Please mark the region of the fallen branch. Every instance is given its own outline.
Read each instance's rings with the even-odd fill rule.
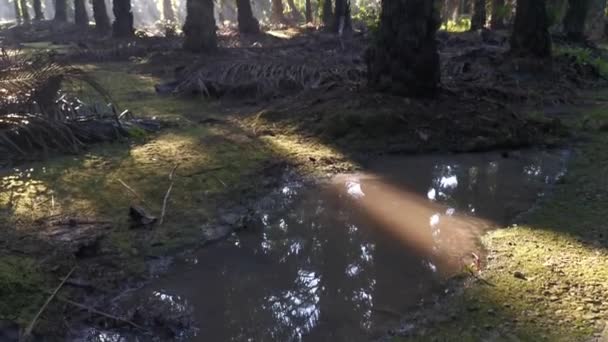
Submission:
[[[123,181],[120,179],[118,179],[118,182],[124,187],[132,194],[143,204],[150,209],[152,209],[151,208],[139,194],[133,189]]]
[[[174,173],[178,166],[178,164],[176,164],[171,171],[169,175],[170,184],[164,197],[163,202],[161,214],[159,221],[159,225],[163,224],[166,211],[167,202],[174,184],[173,179]]]
[[[31,334],[40,316],[45,310],[49,304],[57,294],[74,271],[76,267],[74,266],[61,282],[50,295],[45,302],[33,319],[26,329],[24,333],[20,339],[22,341],[26,341]]]
[[[73,301],[69,299],[57,296],[57,300],[58,300],[63,302],[74,306],[105,317],[120,322],[125,323],[143,331],[147,331],[147,329],[129,320],[122,318],[116,316],[111,314],[106,313],[89,306]]]

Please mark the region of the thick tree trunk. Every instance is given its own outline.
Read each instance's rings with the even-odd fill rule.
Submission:
[[[27,0],[18,0],[20,1],[21,13],[22,18],[25,23],[26,21],[26,23],[30,21],[30,17],[27,5]]]
[[[350,8],[350,0],[335,0],[335,5],[333,26],[334,32],[341,34],[353,31],[352,30],[352,24]]]
[[[184,49],[194,52],[212,51],[217,48],[216,25],[214,15],[214,5],[213,0],[187,0],[187,17],[183,29],[185,36],[184,45]]]
[[[486,0],[475,0],[474,3],[473,15],[471,21],[471,31],[479,30],[485,27],[486,22],[487,18],[486,9]]]
[[[284,11],[284,7],[282,1],[283,0],[271,0],[271,22],[277,24],[281,23],[285,23]]]
[[[244,33],[259,33],[260,31],[259,24],[257,20],[253,15],[250,0],[236,0],[239,32]]]
[[[74,4],[75,12],[75,24],[80,27],[88,27],[89,21],[88,13],[87,13],[85,5],[85,0],[75,0]]]
[[[67,1],[65,0],[55,0],[55,13],[54,20],[60,22],[67,22]]]
[[[109,31],[111,27],[110,24],[110,20],[108,15],[107,10],[106,4],[104,0],[92,0],[93,12],[95,23],[95,29],[100,33],[104,33]]]
[[[492,5],[492,10],[491,25],[490,23],[492,29],[503,29],[505,26],[506,7],[505,0],[493,0]]]
[[[607,0],[591,0],[589,6],[586,22],[585,33],[587,38],[593,41],[598,41],[604,38],[605,33],[606,17],[605,13],[607,4]]]
[[[313,17],[311,0],[305,0],[305,17],[306,23],[312,23],[313,21]]]
[[[133,23],[133,14],[131,10],[131,0],[113,0],[113,11],[115,19],[112,26],[113,30],[112,36],[117,38],[124,37],[128,37],[132,36],[134,32]]]
[[[564,18],[563,24],[566,35],[569,40],[580,42],[585,40],[585,23],[589,7],[589,0],[568,0],[568,9]]]
[[[515,20],[513,32],[511,39],[511,51],[515,56],[526,57],[549,58],[551,55],[551,38],[548,29],[549,25],[546,7],[545,0],[518,0],[517,4]]]
[[[173,8],[173,5],[172,0],[163,0],[163,17],[165,21],[171,22],[175,22],[175,12]]]
[[[435,36],[440,23],[440,19],[432,0],[383,0],[380,27],[375,48],[367,57],[368,69],[370,85],[382,91],[388,91],[407,96],[432,97],[437,93],[440,77],[439,56]]]
[[[39,21],[41,21],[45,19],[44,16],[44,14],[42,10],[42,5],[41,0],[33,0],[34,18],[34,20]]]
[[[321,17],[324,26],[329,28],[332,22],[333,15],[332,6],[332,1],[330,0],[323,0],[322,15],[321,13],[322,19]]]

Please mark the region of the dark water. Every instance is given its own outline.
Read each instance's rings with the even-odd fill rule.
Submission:
[[[258,203],[256,211],[261,228],[257,231],[243,232],[202,250],[185,261],[177,263],[167,276],[157,280],[136,294],[137,299],[151,301],[189,317],[193,326],[182,339],[188,341],[365,341],[383,333],[388,325],[402,313],[441,290],[441,282],[472,261],[472,252],[479,253],[478,237],[486,229],[507,224],[531,208],[564,171],[565,152],[514,152],[507,158],[497,153],[440,156],[394,157],[377,160],[363,173],[337,176],[329,184],[315,186],[287,180],[284,185]]]

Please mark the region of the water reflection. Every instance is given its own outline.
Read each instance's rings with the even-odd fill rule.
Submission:
[[[144,292],[144,296],[162,296],[171,293],[192,305],[195,324],[200,330],[194,341],[249,341],[267,340],[290,341],[366,341],[390,318],[385,312],[402,312],[437,291],[443,278],[461,269],[463,258],[478,248],[477,238],[482,231],[494,224],[504,224],[532,206],[535,201],[563,172],[564,155],[557,153],[522,153],[516,158],[503,159],[498,153],[439,157],[431,156],[386,159],[374,164],[367,173],[337,177],[332,185],[319,188],[295,182],[288,182],[258,204],[257,211],[262,231],[243,233],[229,241],[202,250],[197,256],[198,264],[178,265],[172,276],[160,280]]]

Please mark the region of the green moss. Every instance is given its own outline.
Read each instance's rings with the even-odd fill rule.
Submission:
[[[55,157],[47,161],[28,165],[27,170],[0,179],[3,190],[0,194],[0,206],[12,214],[12,219],[24,225],[38,218],[56,214],[98,218],[112,221],[113,227],[105,246],[126,257],[133,257],[133,269],[140,269],[138,258],[144,255],[170,253],[201,239],[201,225],[216,214],[219,204],[208,199],[238,191],[255,189],[257,182],[249,177],[277,155],[277,150],[267,141],[258,139],[239,127],[230,124],[208,125],[196,124],[190,120],[217,114],[202,101],[186,100],[174,97],[160,97],[154,93],[153,84],[159,80],[152,77],[127,72],[123,64],[88,67],[112,92],[113,96],[137,114],[157,115],[179,123],[156,134],[142,134],[136,131],[132,140],[92,146],[88,152],[80,155]],[[177,165],[172,191],[168,201],[164,224],[149,231],[130,230],[128,213],[130,204],[145,201],[150,214],[160,217],[164,197],[170,184],[169,173]],[[137,192],[137,197],[122,185],[121,181]]]
[[[38,267],[37,261],[32,258],[17,256],[0,256],[0,320],[3,319],[17,321],[23,323],[32,317],[44,300],[45,296],[41,289],[43,288],[44,280]]]
[[[188,117],[209,113],[209,105],[200,99],[194,98],[181,98],[174,96],[159,96],[155,91],[155,85],[163,80],[155,76],[140,73],[133,69],[133,65],[126,63],[108,63],[101,65],[85,65],[79,66],[86,70],[107,90],[118,107],[122,110],[128,110],[138,116],[154,117],[167,120],[184,120]],[[84,97],[90,94],[90,90],[85,89],[79,94]]]
[[[448,313],[452,319],[434,324],[424,335],[411,338],[399,338],[400,341],[477,341],[487,339],[497,340],[544,341],[585,341],[604,324],[608,313],[608,230],[605,224],[608,208],[605,204],[608,197],[608,180],[605,176],[608,172],[608,138],[605,134],[594,131],[589,137],[589,141],[576,150],[567,175],[556,186],[549,198],[527,217],[525,225],[496,230],[488,233],[483,239],[483,244],[488,252],[488,263],[480,276],[493,285],[478,281],[465,286],[462,294],[447,298],[440,308],[440,313],[431,310],[429,316]],[[598,108],[577,116],[579,120],[586,117],[603,118],[608,115],[606,108]],[[515,276],[516,272],[525,275],[526,281]]]

